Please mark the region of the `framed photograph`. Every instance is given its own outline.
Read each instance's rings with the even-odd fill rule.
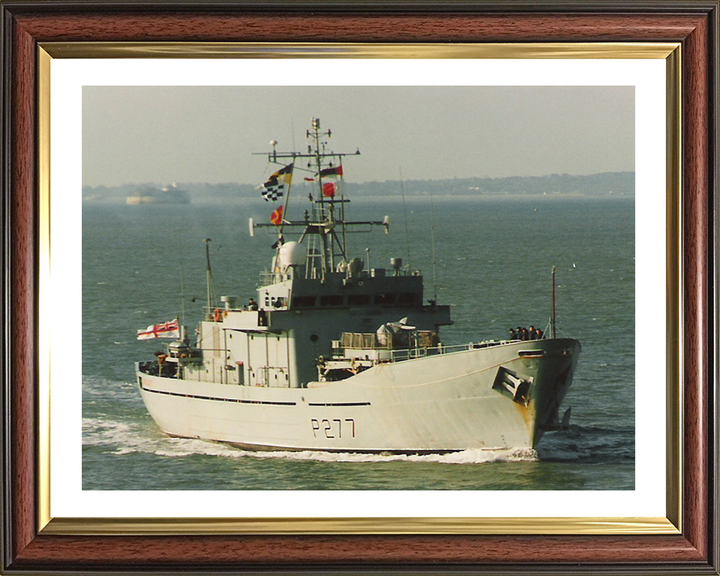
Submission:
[[[218,571],[282,572],[465,571],[476,572],[639,571],[718,573],[715,274],[717,2],[652,6],[615,5],[387,4],[340,5],[236,4],[71,3],[7,2],[3,9],[3,143],[5,365],[3,449],[3,569],[9,572]]]

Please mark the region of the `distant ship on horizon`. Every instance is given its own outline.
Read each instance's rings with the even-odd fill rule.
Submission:
[[[169,205],[172,204],[189,204],[191,200],[187,191],[180,189],[176,183],[172,184],[161,189],[146,187],[139,190],[126,198],[126,205],[155,204]]]

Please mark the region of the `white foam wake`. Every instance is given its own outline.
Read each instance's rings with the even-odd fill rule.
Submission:
[[[83,419],[83,446],[107,447],[114,454],[122,455],[136,452],[153,454],[163,457],[209,456],[231,458],[279,459],[301,461],[361,463],[408,462],[455,464],[478,464],[496,462],[521,462],[534,461],[538,459],[536,450],[527,448],[485,449],[475,449],[445,454],[430,454],[422,455],[382,453],[378,454],[369,454],[344,452],[338,453],[311,450],[297,451],[247,451],[224,444],[196,439],[172,438],[164,435],[155,429],[137,424],[122,423],[100,418]]]
[[[83,446],[103,447],[116,454],[126,454],[136,452],[153,453],[157,448],[158,444],[164,441],[165,437],[158,431],[154,436],[151,429],[140,425],[114,421],[101,418],[83,418],[82,441]]]
[[[452,464],[477,464],[493,462],[508,462],[533,461],[537,460],[536,450],[524,448],[509,448],[507,449],[474,449],[444,454],[425,454],[421,455],[380,453],[376,454],[342,453],[331,453],[319,451],[304,451],[292,452],[288,451],[266,452],[245,452],[245,454],[258,458],[285,458],[293,460],[304,460],[326,462],[350,462],[354,463],[367,462],[397,462],[401,461]]]

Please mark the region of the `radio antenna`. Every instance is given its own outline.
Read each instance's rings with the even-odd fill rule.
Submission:
[[[214,292],[213,277],[211,268],[209,244],[211,240],[210,238],[206,238],[202,241],[204,241],[206,245],[206,256],[207,268],[206,272],[207,276],[207,300],[208,314],[214,305]]]
[[[181,323],[185,326],[185,291],[184,268],[184,261],[181,255],[180,261],[181,267]]]
[[[430,192],[431,206],[431,237],[432,257],[432,261],[433,281],[434,301],[437,302],[437,268],[436,257],[435,234],[435,221],[434,198],[431,188]]]
[[[399,171],[401,188],[403,205],[404,216],[406,237],[407,261],[407,266],[409,271],[411,269],[410,262],[411,264],[410,245],[408,219],[406,204],[405,192],[403,175],[401,166],[399,166]]]
[[[556,268],[554,265],[552,268],[552,308],[551,331],[551,338],[556,338]]]
[[[293,150],[297,150],[295,138],[294,124],[294,120],[291,116],[290,122],[291,120],[291,134],[292,138]]]

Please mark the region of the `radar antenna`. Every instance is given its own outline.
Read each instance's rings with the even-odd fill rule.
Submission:
[[[281,152],[276,149],[277,142],[272,140],[272,152],[254,154],[267,154],[268,162],[278,164],[293,165],[292,170],[311,174],[306,180],[314,183],[315,187],[314,193],[309,193],[309,199],[312,204],[312,212],[305,211],[304,217],[300,220],[291,219],[288,210],[290,191],[289,187],[285,195],[281,220],[277,225],[279,233],[282,237],[284,229],[298,228],[300,232],[300,243],[309,235],[319,238],[317,251],[313,247],[313,242],[308,243],[310,248],[307,253],[306,277],[325,279],[328,273],[335,271],[338,264],[348,261],[347,235],[348,227],[384,225],[387,232],[387,219],[382,221],[349,221],[345,219],[345,204],[349,202],[345,197],[343,190],[343,159],[347,156],[356,156],[360,154],[359,149],[351,153],[335,152],[329,148],[329,140],[332,136],[332,130],[322,131],[319,118],[312,118],[311,128],[306,131],[306,136],[310,142],[306,152]],[[250,222],[251,235],[255,228],[277,226],[274,224]]]

